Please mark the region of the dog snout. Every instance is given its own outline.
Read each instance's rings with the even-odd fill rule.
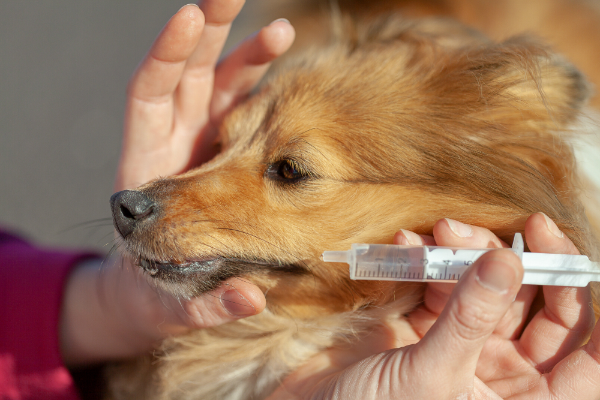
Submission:
[[[156,204],[146,195],[140,191],[130,190],[123,190],[112,195],[110,200],[114,224],[121,236],[125,238],[135,230],[135,227],[143,221],[151,218],[155,212]]]

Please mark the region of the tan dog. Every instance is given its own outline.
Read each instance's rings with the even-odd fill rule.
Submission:
[[[585,80],[571,64],[524,36],[498,44],[457,23],[440,19],[407,20],[390,16],[364,25],[346,21],[332,44],[303,53],[268,82],[258,94],[232,112],[220,130],[221,154],[209,163],[182,175],[152,182],[134,191],[121,192],[112,197],[115,224],[131,257],[154,278],[155,283],[187,298],[213,289],[231,276],[257,283],[266,293],[267,309],[258,316],[167,340],[155,356],[120,369],[112,381],[113,397],[132,399],[257,399],[266,397],[288,373],[320,350],[341,341],[356,340],[363,332],[411,310],[420,300],[421,284],[349,280],[347,264],[325,264],[318,258],[324,250],[346,250],[353,243],[390,243],[394,233],[401,228],[429,235],[436,220],[447,217],[488,228],[510,244],[515,232],[522,232],[527,216],[542,210],[566,233],[583,253],[596,255],[588,224],[578,198],[572,149],[568,141],[584,117],[582,109],[590,93]]]

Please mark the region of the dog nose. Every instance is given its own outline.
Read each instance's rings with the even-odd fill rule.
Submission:
[[[119,233],[124,238],[133,232],[137,224],[141,221],[150,217],[154,213],[155,204],[151,199],[140,191],[129,190],[125,190],[116,193],[111,196],[110,200],[114,224]]]

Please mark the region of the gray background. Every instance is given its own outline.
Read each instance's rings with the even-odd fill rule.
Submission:
[[[110,217],[109,203],[120,147],[126,84],[130,76],[164,24],[187,1],[109,0],[101,1],[49,0],[34,2],[18,0],[0,0],[0,224],[47,245],[89,246],[101,249],[112,242],[112,229],[109,221],[80,225],[97,219]],[[282,11],[284,17],[286,0],[270,1],[269,12],[261,12],[265,1],[249,0],[235,24],[229,46],[270,21],[274,12]]]

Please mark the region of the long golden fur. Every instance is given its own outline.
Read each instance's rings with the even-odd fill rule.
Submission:
[[[354,243],[389,243],[399,228],[430,235],[435,221],[447,217],[488,228],[509,243],[531,213],[542,211],[552,218],[584,254],[596,255],[596,249],[581,202],[571,141],[585,115],[583,108],[590,94],[587,82],[574,66],[525,35],[497,43],[454,21],[438,18],[409,20],[393,16],[363,23],[340,19],[337,37],[329,44],[304,52],[281,68],[256,95],[230,113],[220,131],[221,154],[201,167],[181,175],[152,182],[137,189],[157,203],[157,217],[140,225],[124,240],[128,253],[153,273],[156,283],[185,298],[213,289],[225,279],[235,276],[256,283],[266,293],[267,309],[258,316],[166,340],[155,354],[113,371],[111,386],[113,398],[166,399],[258,399],[266,397],[288,373],[320,350],[340,342],[351,341],[390,318],[398,318],[418,305],[423,287],[419,284],[349,280],[346,264],[325,264],[318,258],[324,250],[344,250]]]

